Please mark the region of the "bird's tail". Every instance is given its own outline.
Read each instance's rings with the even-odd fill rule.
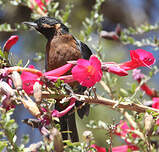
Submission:
[[[72,108],[72,109],[69,113],[64,116],[60,118],[60,122],[61,130],[62,132],[65,131],[65,133],[63,133],[62,134],[63,140],[67,140],[68,139],[68,135],[70,135],[70,138],[72,142],[78,142],[79,140],[79,138],[77,130],[76,122],[75,117],[74,108]],[[70,133],[67,133],[68,130]]]

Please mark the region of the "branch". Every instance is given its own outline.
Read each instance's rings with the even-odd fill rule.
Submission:
[[[157,109],[152,108],[147,106],[142,105],[133,103],[130,103],[130,104],[126,102],[121,102],[113,100],[97,96],[99,97],[97,98],[91,98],[87,96],[76,94],[76,96],[80,98],[80,101],[91,104],[98,104],[102,105],[109,106],[114,109],[114,107],[116,104],[118,108],[122,108],[128,110],[135,111],[141,113],[145,113],[147,111],[153,111],[159,113],[159,110]],[[120,104],[117,104],[118,103]]]

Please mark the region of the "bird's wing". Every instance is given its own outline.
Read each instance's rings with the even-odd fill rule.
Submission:
[[[74,37],[75,41],[76,41],[77,45],[78,46],[83,58],[89,60],[89,59],[92,54],[92,52],[90,48],[84,43]],[[84,116],[84,115],[88,116],[89,112],[90,106],[89,104],[85,104],[83,107],[78,109],[77,112],[80,118],[82,119]],[[76,89],[75,93],[83,94],[84,92],[84,91],[88,88],[80,85],[78,85],[77,90]],[[76,107],[79,107],[84,103],[79,101],[77,102],[76,103]]]
[[[92,52],[90,48],[84,43],[74,37],[75,41],[76,41],[77,45],[78,46],[83,58],[88,60],[92,54]]]

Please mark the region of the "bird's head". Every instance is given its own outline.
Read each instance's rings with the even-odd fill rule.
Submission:
[[[59,20],[54,18],[46,17],[42,17],[38,19],[33,22],[25,22],[23,23],[29,26],[33,27],[42,34],[48,39],[50,39],[56,34],[57,34],[58,31],[62,33],[62,34],[70,32],[69,31],[69,29]]]

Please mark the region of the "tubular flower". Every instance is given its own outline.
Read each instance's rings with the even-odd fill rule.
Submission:
[[[40,84],[40,81],[38,79],[41,77],[39,75],[29,72],[23,71],[21,75],[21,77],[23,85],[23,91],[24,89],[26,93],[30,95],[33,94],[33,85],[36,83],[34,82],[39,82]],[[35,66],[31,65],[28,67],[34,69],[34,67]]]
[[[153,97],[152,99],[153,101],[152,108],[159,109],[159,97]]]
[[[124,121],[120,121],[120,123],[121,124],[117,125],[117,129],[115,130],[115,134],[123,138],[124,138],[126,143],[130,144],[130,143],[127,138],[128,134],[132,134],[130,135],[135,139],[137,137],[139,137],[134,133],[130,133],[132,132],[130,131],[135,129],[132,127],[130,127],[126,124],[128,123]]]
[[[45,5],[42,0],[34,0],[41,10],[43,10],[43,7],[45,7]],[[48,4],[49,4],[50,0],[45,0],[45,3]]]
[[[89,60],[81,59],[77,60],[77,65],[72,68],[72,71],[73,79],[77,80],[82,86],[91,87],[101,80],[102,76],[101,63],[96,56],[92,55]]]
[[[71,101],[69,106],[65,109],[64,110],[59,112],[60,111],[54,110],[52,112],[52,116],[54,117],[58,117],[59,118],[63,116],[69,112],[74,106],[75,104],[75,100]]]
[[[129,150],[134,151],[138,150],[138,147],[137,147],[133,145],[123,145],[121,146],[114,147],[110,150],[113,152],[128,152]],[[106,149],[104,147],[100,147],[95,144],[91,145],[91,147],[95,149],[96,149],[97,152],[106,152]]]
[[[70,82],[74,81],[71,75],[59,77],[62,75],[66,73],[72,66],[71,64],[67,64],[63,66],[58,68],[51,71],[46,72],[44,73],[40,72],[39,74],[39,72],[37,73],[26,70],[23,70],[21,76],[21,77],[23,84],[23,90],[25,90],[25,92],[29,95],[33,94],[33,87],[35,83],[35,82],[39,82],[42,86],[42,82],[40,81],[40,77],[43,76],[44,76],[52,81],[56,81],[57,79],[61,79],[65,81],[63,82]],[[29,68],[34,69],[34,66],[32,65],[30,65]]]
[[[114,65],[115,66],[111,66],[108,68],[108,72],[110,72],[119,76],[124,76],[128,75],[128,72],[121,68],[117,65],[116,66]]]
[[[139,149],[139,148],[133,145],[123,145],[121,146],[113,147],[112,150],[112,152],[122,152],[135,151]]]
[[[143,83],[141,86],[141,88],[144,92],[145,90],[145,92],[148,96],[152,97],[156,96],[156,91],[150,88],[149,87],[146,83]],[[134,80],[137,80],[138,82],[139,84],[145,76],[143,76],[145,75],[141,73],[141,70],[135,69],[133,71],[132,77],[133,75]]]
[[[152,53],[146,51],[142,49],[135,49],[137,50],[132,50],[130,51],[131,61],[128,61],[124,63],[120,64],[120,67],[124,69],[125,70],[130,70],[143,66],[150,67],[153,63],[154,65],[155,59]]]
[[[9,51],[14,44],[16,44],[19,38],[17,35],[12,35],[6,42],[3,47],[3,51],[6,52],[4,51],[8,52],[9,52]]]
[[[153,101],[152,108],[159,109],[159,97],[153,97],[152,99]],[[159,119],[158,120],[157,118],[156,123],[159,127]]]

